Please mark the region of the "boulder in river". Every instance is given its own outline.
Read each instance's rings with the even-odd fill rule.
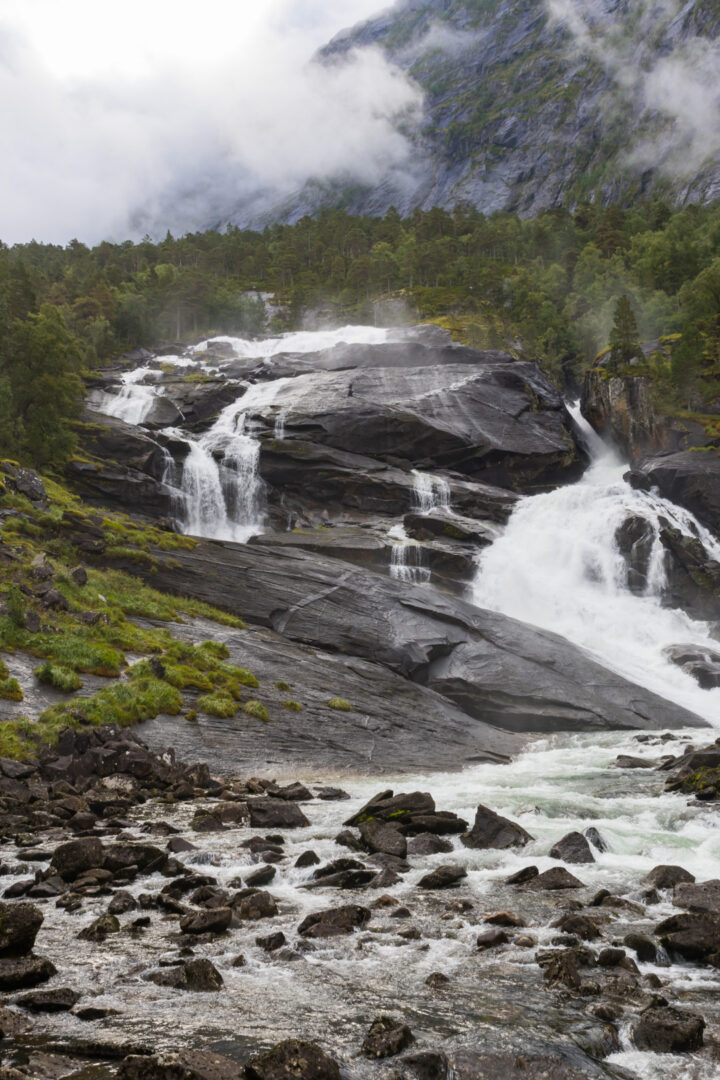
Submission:
[[[702,1048],[705,1022],[701,1016],[666,1006],[649,1008],[641,1015],[640,1020],[633,1026],[632,1037],[637,1049],[663,1053],[691,1052]]]
[[[19,957],[9,956],[0,958],[0,991],[11,991],[19,989],[31,988],[45,982],[57,973],[57,970],[51,961],[31,953],[25,956]]]
[[[44,916],[38,907],[30,903],[0,904],[0,957],[23,956],[30,952],[34,945],[37,934],[44,920]]]
[[[310,823],[298,805],[291,801],[269,797],[248,800],[251,828],[295,828],[308,826]]]
[[[208,1051],[185,1050],[177,1052],[163,1052],[155,1054],[135,1054],[127,1056],[120,1065],[118,1073],[118,1080],[200,1080],[245,1080],[245,1070],[241,1065],[224,1056]]]
[[[368,909],[358,905],[345,905],[338,908],[327,909],[307,915],[298,928],[298,934],[303,937],[310,938],[325,938],[339,936],[351,933],[356,929],[363,926],[370,921],[371,913]]]
[[[431,890],[448,888],[458,885],[460,881],[467,877],[467,871],[464,867],[456,865],[443,865],[423,876],[418,883],[419,888]]]
[[[526,891],[559,890],[580,888],[584,887],[583,883],[563,867],[554,867],[544,872],[532,877],[519,887]]]
[[[570,864],[584,864],[596,862],[588,841],[585,836],[578,832],[572,832],[566,835],[553,846],[549,853],[550,857]]]
[[[715,915],[720,916],[720,880],[715,879],[700,883],[680,883],[675,886],[673,896],[674,905],[692,912]]]
[[[145,978],[149,981],[161,986],[193,992],[216,992],[222,989],[224,982],[222,976],[215,966],[206,958],[194,958],[181,964],[149,973]]]
[[[483,805],[478,805],[474,823],[472,829],[461,837],[462,842],[466,847],[478,849],[508,849],[514,847],[522,847],[533,840],[532,836],[518,824],[503,817]]]
[[[408,1026],[390,1016],[380,1016],[374,1020],[364,1039],[362,1046],[362,1055],[372,1059],[380,1059],[394,1056],[400,1053],[415,1041],[415,1037]]]
[[[250,1059],[245,1066],[245,1080],[341,1080],[338,1064],[316,1044],[293,1039],[279,1043],[271,1049]]]
[[[671,865],[660,865],[653,868],[643,879],[643,884],[659,889],[670,889],[681,883],[694,883],[696,879],[690,872],[679,866]]]

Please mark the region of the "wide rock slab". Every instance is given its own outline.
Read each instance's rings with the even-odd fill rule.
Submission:
[[[636,467],[664,497],[690,510],[704,524],[716,534],[720,536],[720,450],[710,447],[695,451],[688,450],[650,456],[643,459]]]
[[[335,560],[298,550],[280,551],[257,544],[242,546],[217,542],[200,542],[192,551],[156,552],[153,569],[133,565],[129,570],[147,579],[154,587],[193,595],[304,644],[372,660],[437,691],[477,720],[517,732],[706,726],[701,719],[609,671],[561,637],[430,589],[408,586]]]

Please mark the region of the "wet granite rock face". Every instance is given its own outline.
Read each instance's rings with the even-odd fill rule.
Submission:
[[[477,809],[473,828],[462,836],[462,842],[466,847],[480,849],[492,848],[497,849],[505,849],[525,846],[534,838],[519,825],[503,817],[486,807],[479,805]]]
[[[691,1052],[700,1049],[703,1045],[703,1032],[706,1024],[702,1017],[678,1009],[667,1007],[656,1007],[645,1011],[631,1033],[637,1049],[663,1053]]]
[[[720,536],[720,451],[713,447],[698,450],[683,450],[645,457],[637,463],[636,469],[651,485],[657,487],[664,497],[688,509],[708,528],[716,535]]]
[[[120,1065],[118,1073],[118,1080],[186,1080],[246,1080],[243,1067],[226,1057],[207,1051],[184,1050],[179,1052],[154,1054],[145,1056],[131,1055],[125,1058]]]

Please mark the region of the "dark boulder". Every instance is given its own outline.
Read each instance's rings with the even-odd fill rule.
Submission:
[[[183,933],[195,935],[209,933],[222,933],[228,929],[231,923],[233,914],[232,909],[228,907],[218,907],[182,916],[180,923],[180,928]]]
[[[716,534],[720,533],[720,455],[715,448],[702,452],[687,450],[646,457],[638,463],[637,468],[664,497],[688,509],[704,524]]]
[[[0,957],[0,991],[10,991],[34,987],[47,980],[57,973],[55,966],[47,959],[31,954],[21,957]]]
[[[506,931],[498,927],[481,932],[476,939],[476,947],[481,951],[486,951],[510,943],[510,938]]]
[[[464,867],[455,865],[445,865],[439,867],[422,877],[418,883],[418,887],[429,890],[442,889],[457,886],[461,880],[467,877],[467,872]]]
[[[65,881],[71,882],[87,870],[102,868],[105,862],[105,850],[100,840],[94,837],[87,837],[63,843],[55,849],[51,861],[51,867],[59,873]]]
[[[423,814],[431,814],[435,812],[435,802],[430,794],[418,792],[395,795],[392,790],[386,790],[373,797],[359,810],[343,823],[345,826],[359,827],[361,823],[374,820],[387,821],[391,819],[395,826],[399,826],[406,815]]]
[[[520,888],[526,891],[557,890],[580,888],[584,887],[583,883],[563,867],[554,867],[526,881]]]
[[[702,1017],[678,1009],[666,1007],[652,1007],[644,1012],[634,1027],[632,1033],[633,1040],[638,1049],[662,1053],[691,1052],[702,1048],[705,1022]]]
[[[237,906],[233,905],[239,918],[243,920],[252,921],[275,917],[278,913],[277,901],[268,891],[249,889],[250,894],[242,898]]]
[[[113,914],[106,914],[97,918],[88,926],[78,933],[77,937],[81,940],[97,943],[101,943],[111,934],[120,932],[120,925],[118,920]]]
[[[410,838],[407,845],[407,854],[412,855],[421,856],[442,853],[451,853],[454,849],[452,842],[430,833],[421,833]]]
[[[34,945],[37,934],[44,920],[44,916],[38,907],[30,903],[6,904],[0,904],[0,957],[25,955],[31,951]]]
[[[337,1063],[315,1044],[292,1039],[281,1042],[271,1049],[250,1059],[245,1066],[245,1080],[340,1080],[340,1072]]]
[[[663,650],[666,657],[694,679],[700,687],[707,690],[720,687],[720,650],[709,648],[699,648],[695,646],[673,645]],[[720,593],[720,580],[717,587]]]
[[[402,859],[406,857],[408,849],[407,841],[398,828],[393,825],[376,820],[361,821],[359,829],[362,840],[370,852],[392,855]]]
[[[157,985],[192,992],[216,992],[222,989],[224,982],[222,976],[212,963],[208,959],[197,958],[172,967],[149,973],[145,978]]]
[[[643,884],[659,889],[669,889],[673,888],[678,884],[695,882],[695,877],[688,871],[681,867],[672,865],[659,865],[652,869],[643,879]]]
[[[260,829],[271,828],[295,828],[308,826],[310,823],[298,805],[293,802],[269,797],[248,800],[251,827]]]
[[[533,837],[517,824],[503,817],[486,807],[478,805],[474,823],[472,829],[461,837],[462,843],[467,847],[478,849],[506,849],[514,847],[521,847],[532,841]]]
[[[572,864],[583,864],[596,862],[587,838],[578,832],[571,832],[565,836],[552,847],[549,853],[550,857]]]
[[[720,916],[687,913],[672,916],[659,924],[654,930],[663,945],[671,955],[676,955],[690,961],[706,961],[710,958],[715,958],[720,965]]]
[[[380,1016],[374,1020],[363,1041],[361,1052],[363,1056],[373,1059],[382,1059],[399,1054],[415,1041],[415,1037],[409,1027],[389,1016]]]
[[[68,1011],[75,1005],[82,995],[71,988],[56,988],[48,990],[33,991],[17,999],[16,1004],[25,1009],[32,1012],[46,1012],[50,1013]]]
[[[348,934],[370,921],[371,913],[368,909],[358,905],[345,905],[338,908],[328,909],[308,915],[298,927],[298,934],[303,937],[310,938],[327,938]]]
[[[686,883],[677,884],[674,889],[673,898],[674,905],[692,912],[720,916],[720,880],[715,879],[706,882],[694,884]]]

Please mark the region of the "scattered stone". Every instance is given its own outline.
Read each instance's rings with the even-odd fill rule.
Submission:
[[[656,867],[647,874],[643,880],[643,883],[659,889],[673,889],[677,884],[688,883],[694,883],[696,879],[690,872],[679,866],[671,865],[661,865]]]
[[[658,960],[657,951],[657,944],[652,938],[647,935],[638,933],[629,933],[623,939],[623,944],[628,948],[633,950],[641,962],[650,963],[654,963]]]
[[[17,1005],[31,1012],[46,1012],[50,1013],[68,1011],[74,1006],[81,997],[80,993],[68,988],[54,988],[56,989],[34,991],[17,999]]]
[[[128,892],[124,890],[118,890],[108,906],[108,914],[115,915],[120,915],[137,909],[138,905],[134,897]]]
[[[594,863],[595,859],[587,839],[580,832],[571,832],[565,836],[552,847],[549,853],[550,857],[572,864],[579,864]]]
[[[476,811],[476,816],[472,829],[461,837],[462,843],[467,847],[475,849],[506,849],[514,847],[523,847],[534,838],[520,826],[506,818],[502,817],[486,807],[479,805]]]
[[[48,980],[57,973],[55,966],[48,959],[39,957],[31,953],[23,957],[0,957],[0,991],[12,991],[22,989],[28,989]]]
[[[295,862],[294,866],[297,868],[307,868],[313,866],[319,865],[321,861],[318,855],[314,851],[310,850],[300,854]]]
[[[523,868],[505,880],[505,884],[512,885],[523,885],[539,876],[539,869],[535,866],[529,866]]]
[[[262,890],[255,892],[241,900],[237,913],[242,920],[257,921],[261,919],[275,917],[278,912],[277,904],[274,897],[268,892]]]
[[[195,935],[208,933],[215,934],[225,932],[231,924],[233,913],[231,907],[217,907],[194,913],[190,913],[180,918],[180,928],[183,933]]]
[[[161,986],[192,992],[216,992],[223,988],[224,981],[220,973],[208,959],[197,958],[172,967],[149,973],[145,976],[147,980]]]
[[[328,909],[308,915],[298,927],[298,934],[303,937],[314,939],[333,937],[348,934],[370,921],[371,913],[368,909],[358,905],[345,905],[338,908]]]
[[[517,914],[505,911],[499,911],[482,916],[483,922],[496,926],[516,928],[524,928],[528,924]]]
[[[292,1039],[282,1042],[266,1052],[249,1060],[245,1067],[245,1080],[340,1080],[340,1072],[337,1063],[315,1044]],[[225,1080],[221,1076],[217,1080]]]
[[[287,939],[282,931],[270,935],[256,938],[254,943],[267,952],[274,952],[281,948],[287,944]]]
[[[29,903],[22,903],[9,905],[0,903],[0,957],[25,955],[31,951],[34,945],[37,934],[44,920],[44,916],[38,907]]]
[[[425,981],[425,984],[433,989],[441,989],[447,986],[451,982],[450,978],[443,973],[439,972],[434,972],[429,975]]]
[[[55,849],[51,861],[51,867],[57,871],[65,881],[72,882],[87,870],[102,868],[105,861],[105,852],[101,841],[94,837],[86,837],[64,843]]]
[[[682,883],[675,886],[673,896],[673,902],[676,907],[680,907],[692,912],[704,914],[720,915],[720,880],[715,879],[706,882],[694,884]]]
[[[583,940],[592,941],[598,939],[601,935],[601,931],[596,921],[589,917],[581,914],[571,913],[567,913],[551,924],[553,927],[557,927],[565,932]]]
[[[454,846],[452,842],[430,833],[422,833],[410,838],[407,843],[407,854],[412,855],[420,856],[444,853],[449,853],[454,850]]]
[[[716,916],[689,913],[671,916],[658,925],[654,931],[658,936],[663,946],[671,953],[692,961],[716,961],[720,967],[720,917]]]
[[[369,852],[392,855],[402,859],[406,859],[408,848],[408,841],[395,826],[376,820],[362,821],[359,827],[361,839]]]
[[[343,801],[348,800],[352,797],[348,793],[341,789],[334,787],[323,787],[316,790],[316,798],[325,801]]]
[[[400,1063],[405,1070],[409,1071],[416,1080],[446,1080],[449,1073],[449,1064],[447,1058],[444,1054],[433,1051],[421,1051],[402,1058]]]
[[[267,797],[248,800],[251,827],[260,829],[269,828],[281,828],[285,829],[307,827],[310,823],[298,805],[278,798]]]
[[[266,865],[248,875],[246,879],[246,884],[251,887],[261,887],[270,883],[276,877],[276,870],[274,866],[270,865]]]
[[[462,880],[467,877],[467,872],[464,867],[456,865],[444,865],[434,870],[422,877],[418,883],[418,888],[429,889],[442,889],[456,886]]]
[[[111,914],[106,914],[99,917],[77,934],[78,939],[98,943],[104,942],[109,935],[120,931],[120,924],[117,918]]]
[[[173,836],[169,840],[166,846],[168,851],[174,854],[197,850],[196,846],[182,837]]]
[[[705,1022],[701,1016],[666,1006],[649,1008],[642,1015],[638,1023],[634,1026],[632,1034],[633,1040],[638,1049],[662,1053],[691,1052],[702,1048]]]
[[[484,951],[498,947],[509,943],[510,939],[507,934],[503,929],[497,927],[478,934],[476,941],[476,945],[479,950]]]
[[[415,1041],[414,1036],[409,1027],[389,1016],[380,1016],[374,1020],[362,1044],[361,1053],[366,1057],[373,1059],[381,1059],[394,1056],[400,1053]]]
[[[607,851],[608,847],[607,843],[595,827],[590,827],[585,830],[584,835],[591,845],[596,848],[599,852],[603,853]]]
[[[615,767],[625,769],[650,769],[655,766],[655,762],[628,755],[619,755],[614,762]]]
[[[525,881],[520,888],[526,891],[553,890],[559,890],[584,887],[583,883],[563,867],[554,867]]]

